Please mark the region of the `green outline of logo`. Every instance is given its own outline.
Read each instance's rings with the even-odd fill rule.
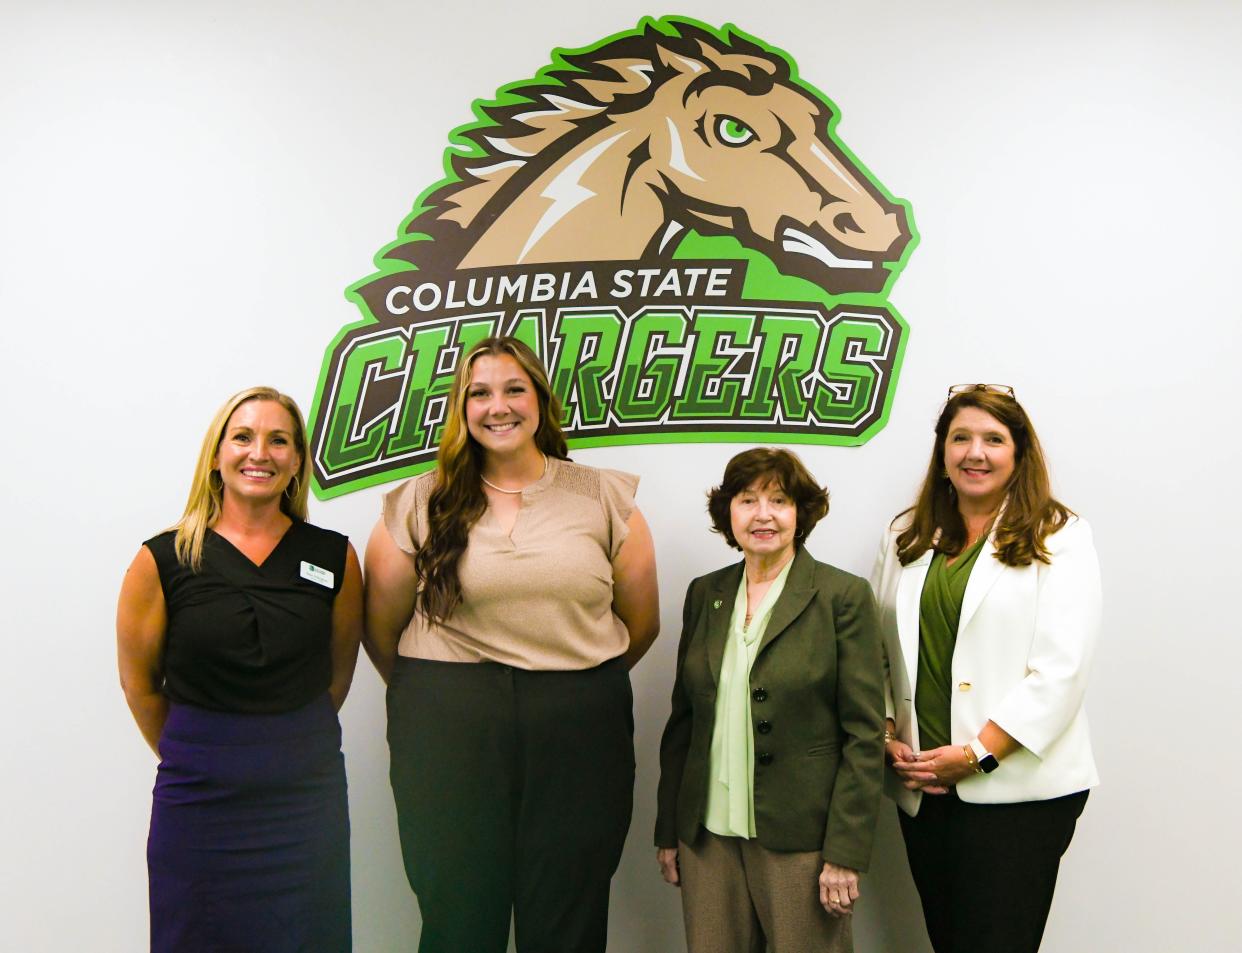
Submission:
[[[710,228],[691,228],[681,235],[665,266],[742,263],[741,300],[697,301],[687,310],[685,301],[632,309],[631,319],[643,311],[682,312],[688,327],[705,311],[718,315],[738,305],[755,305],[768,314],[783,303],[811,321],[815,311],[826,328],[853,314],[887,316],[887,349],[880,369],[873,363],[880,399],[878,413],[873,406],[864,430],[850,434],[808,430],[795,433],[767,429],[699,430],[648,428],[648,432],[568,433],[570,447],[664,443],[725,442],[860,445],[886,425],[904,354],[909,326],[886,298],[919,241],[909,202],[894,197],[834,133],[841,114],[829,98],[800,76],[795,62],[787,53],[728,24],[718,30],[686,16],[641,19],[636,29],[619,32],[581,49],[555,48],[548,63],[531,79],[507,84],[493,97],[472,103],[473,120],[451,131],[443,157],[444,176],[422,192],[401,225],[398,239],[382,247],[375,260],[378,271],[350,286],[344,294],[360,309],[361,318],[341,329],[326,349],[310,414],[315,493],[321,500],[411,476],[434,465],[434,454],[407,465],[393,464],[344,481],[321,482],[319,451],[335,421],[322,419],[327,388],[347,370],[338,366],[344,344],[377,329],[388,330],[387,348],[377,347],[379,370],[366,371],[375,381],[411,372],[414,325],[381,321],[364,293],[386,279],[396,280],[426,270],[413,262],[437,240],[424,225],[441,198],[475,181],[471,173],[484,161],[496,162],[497,154],[484,148],[487,133],[497,133],[507,117],[545,102],[541,97],[568,86],[584,72],[581,64],[613,44],[710,38],[727,48],[760,51],[788,69],[787,84],[815,99],[827,113],[824,135],[841,159],[856,171],[867,189],[901,216],[903,244],[898,255],[879,264],[886,272],[878,290],[833,293],[808,278],[781,272],[770,256],[728,234],[710,234]],[[441,349],[489,334],[496,312],[481,308],[459,320],[431,318],[426,325],[444,326]],[[552,343],[541,327],[561,320],[557,312],[533,317],[538,308],[514,306],[500,328],[531,337],[530,344]],[[442,352],[424,359],[424,370],[440,376],[425,393],[428,400],[443,383]],[[402,408],[392,403],[387,438],[396,438]],[[583,268],[584,262],[567,262],[543,266],[558,272]],[[820,370],[819,357],[828,344],[826,338],[817,342],[815,373]],[[537,345],[554,379],[557,375],[546,350]],[[369,432],[351,418],[348,433]],[[773,403],[775,380],[760,398]],[[410,350],[392,353],[399,339],[407,340]],[[643,258],[625,264],[651,264]],[[411,428],[425,436],[426,426]],[[334,413],[341,409],[335,399],[331,405]],[[576,310],[562,305],[561,314]]]

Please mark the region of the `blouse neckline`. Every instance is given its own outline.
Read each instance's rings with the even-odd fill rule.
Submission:
[[[255,570],[260,571],[270,564],[278,552],[293,534],[294,528],[300,521],[296,519],[291,519],[290,525],[285,530],[273,548],[261,562],[256,562],[224,535],[213,528],[208,528],[210,533],[227,545],[230,550]]]

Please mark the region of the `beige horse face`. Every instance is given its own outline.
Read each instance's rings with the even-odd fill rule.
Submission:
[[[686,94],[687,84],[673,82],[659,92],[664,123],[651,130],[652,156],[660,163],[663,183],[671,188],[668,200],[670,218],[708,234],[730,234],[768,254],[787,270],[807,277],[834,293],[881,290],[888,275],[881,263],[898,259],[911,237],[904,210],[885,199],[826,134],[828,115],[823,106],[798,89],[778,84],[757,95],[732,85],[714,84]]]

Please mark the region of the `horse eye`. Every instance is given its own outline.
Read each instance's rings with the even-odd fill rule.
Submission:
[[[750,127],[736,118],[728,116],[721,116],[716,120],[715,129],[716,135],[722,144],[733,147],[743,146],[754,140],[757,136]]]

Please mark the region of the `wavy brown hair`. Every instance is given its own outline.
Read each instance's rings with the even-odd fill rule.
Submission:
[[[944,455],[945,444],[952,422],[961,410],[974,407],[994,417],[1008,429],[1015,444],[1015,467],[1009,482],[999,521],[994,530],[996,558],[1008,566],[1025,566],[1036,560],[1050,562],[1045,538],[1060,529],[1074,513],[1052,496],[1046,460],[1030,419],[1015,397],[977,385],[974,389],[952,395],[943,407],[935,427],[935,440],[924,480],[915,505],[897,516],[894,524],[909,514],[909,524],[897,537],[897,554],[902,566],[910,563],[931,548],[952,557],[963,552],[968,532],[958,508],[956,494],[947,476]]]
[[[765,487],[774,485],[789,495],[796,508],[795,547],[802,545],[820,520],[829,512],[829,493],[816,482],[800,459],[790,451],[778,448],[759,447],[738,453],[727,463],[721,484],[708,492],[708,511],[712,521],[712,530],[722,535],[731,548],[741,549],[732,531],[730,508],[733,498],[755,484]]]
[[[454,377],[438,457],[436,482],[428,500],[427,525],[423,543],[415,554],[415,568],[421,585],[416,602],[418,610],[433,622],[444,622],[463,600],[457,568],[469,542],[468,533],[487,508],[487,500],[482,487],[481,476],[484,451],[470,435],[466,421],[466,394],[470,384],[472,363],[483,355],[510,355],[528,375],[536,395],[540,419],[534,438],[535,446],[547,456],[568,460],[567,446],[560,424],[562,412],[560,402],[551,390],[547,375],[535,351],[514,337],[489,337],[472,346],[460,359]]]

